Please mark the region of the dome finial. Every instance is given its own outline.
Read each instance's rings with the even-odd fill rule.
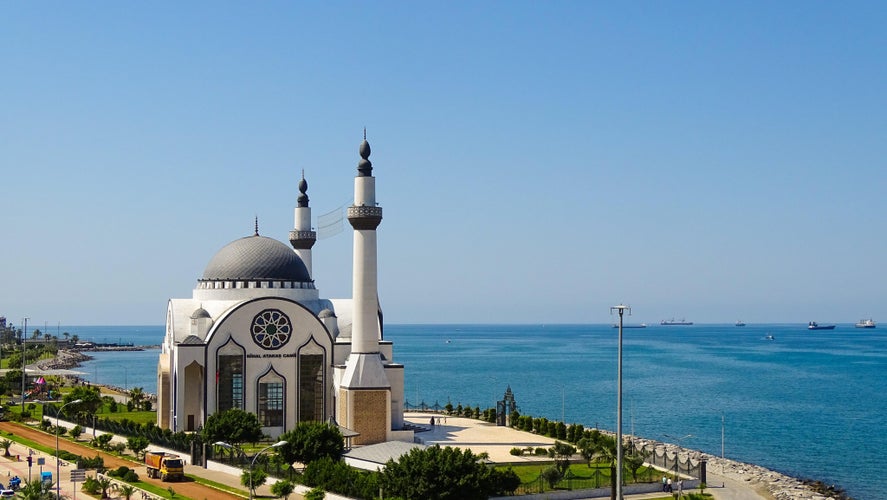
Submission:
[[[255,217],[255,236],[259,236],[258,219],[257,214]]]
[[[371,149],[366,137],[366,128],[364,128],[364,139],[359,148],[359,153],[361,157],[358,166],[359,176],[372,176],[372,164],[369,159],[368,159],[371,153]]]

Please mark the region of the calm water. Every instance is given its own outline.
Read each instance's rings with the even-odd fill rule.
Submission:
[[[624,430],[644,437],[675,442],[664,435],[687,436],[682,445],[720,456],[723,415],[727,458],[759,464],[794,476],[815,478],[839,484],[858,499],[880,498],[887,485],[876,459],[887,446],[887,329],[863,330],[840,324],[835,331],[807,331],[804,325],[711,325],[668,327],[625,330],[623,346]],[[406,365],[406,399],[411,403],[492,406],[510,384],[521,412],[615,430],[617,331],[605,325],[386,325],[385,336],[395,342],[395,360]],[[155,391],[157,349],[132,353],[101,353],[80,369],[88,380]],[[145,327],[69,327],[65,330],[87,340],[160,344],[164,327]]]

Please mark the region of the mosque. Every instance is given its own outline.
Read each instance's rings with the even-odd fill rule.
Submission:
[[[169,299],[165,334],[158,365],[157,426],[175,431],[194,431],[201,427],[209,415],[235,407],[256,414],[266,434],[274,438],[294,428],[300,421],[333,421],[356,434],[351,443],[358,445],[394,441],[412,441],[412,431],[403,430],[404,366],[393,361],[393,343],[383,339],[383,321],[377,293],[377,228],[382,219],[382,209],[376,202],[369,142],[364,139],[360,146],[353,205],[347,208],[347,218],[353,229],[353,295],[351,299],[321,299],[312,272],[312,249],[317,237],[312,228],[306,179],[300,179],[293,229],[289,234],[290,246],[258,232],[225,245],[209,261],[190,298]]]

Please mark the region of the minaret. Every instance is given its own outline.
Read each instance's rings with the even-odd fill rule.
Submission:
[[[303,170],[301,179],[298,186],[300,193],[297,200],[298,204],[294,212],[294,229],[290,231],[289,240],[296,253],[301,259],[307,268],[309,275],[313,280],[312,259],[312,248],[316,241],[316,232],[311,230],[311,211],[307,194],[308,185],[305,179]]]
[[[382,219],[382,208],[378,207],[375,198],[375,179],[372,175],[372,164],[369,160],[370,148],[364,132],[364,138],[359,150],[361,158],[355,183],[354,204],[347,209],[348,219],[354,230],[353,259],[353,319],[351,337],[351,349],[340,385],[338,400],[339,423],[360,433],[354,444],[371,444],[386,441],[391,425],[391,386],[384,371],[379,348],[380,331],[377,286],[377,249],[376,230]]]

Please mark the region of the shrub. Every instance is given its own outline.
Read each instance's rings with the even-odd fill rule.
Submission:
[[[543,447],[539,447],[535,448],[534,454],[538,456],[544,455],[548,455],[548,449]]]
[[[542,475],[543,479],[547,482],[550,488],[554,488],[558,481],[562,478],[562,474],[557,467],[552,466],[547,468],[543,470]]]
[[[122,479],[127,482],[132,483],[138,482],[140,479],[138,475],[135,471],[130,469],[123,477]]]
[[[305,500],[322,500],[325,498],[325,494],[324,490],[318,488],[314,488],[308,492],[304,495]]]
[[[125,476],[127,472],[131,470],[129,467],[125,466],[120,466],[115,470],[109,471],[108,474],[114,477],[119,477],[121,478]]]
[[[523,449],[521,448],[515,447],[511,449],[509,453],[514,456],[521,456],[523,453]]]

